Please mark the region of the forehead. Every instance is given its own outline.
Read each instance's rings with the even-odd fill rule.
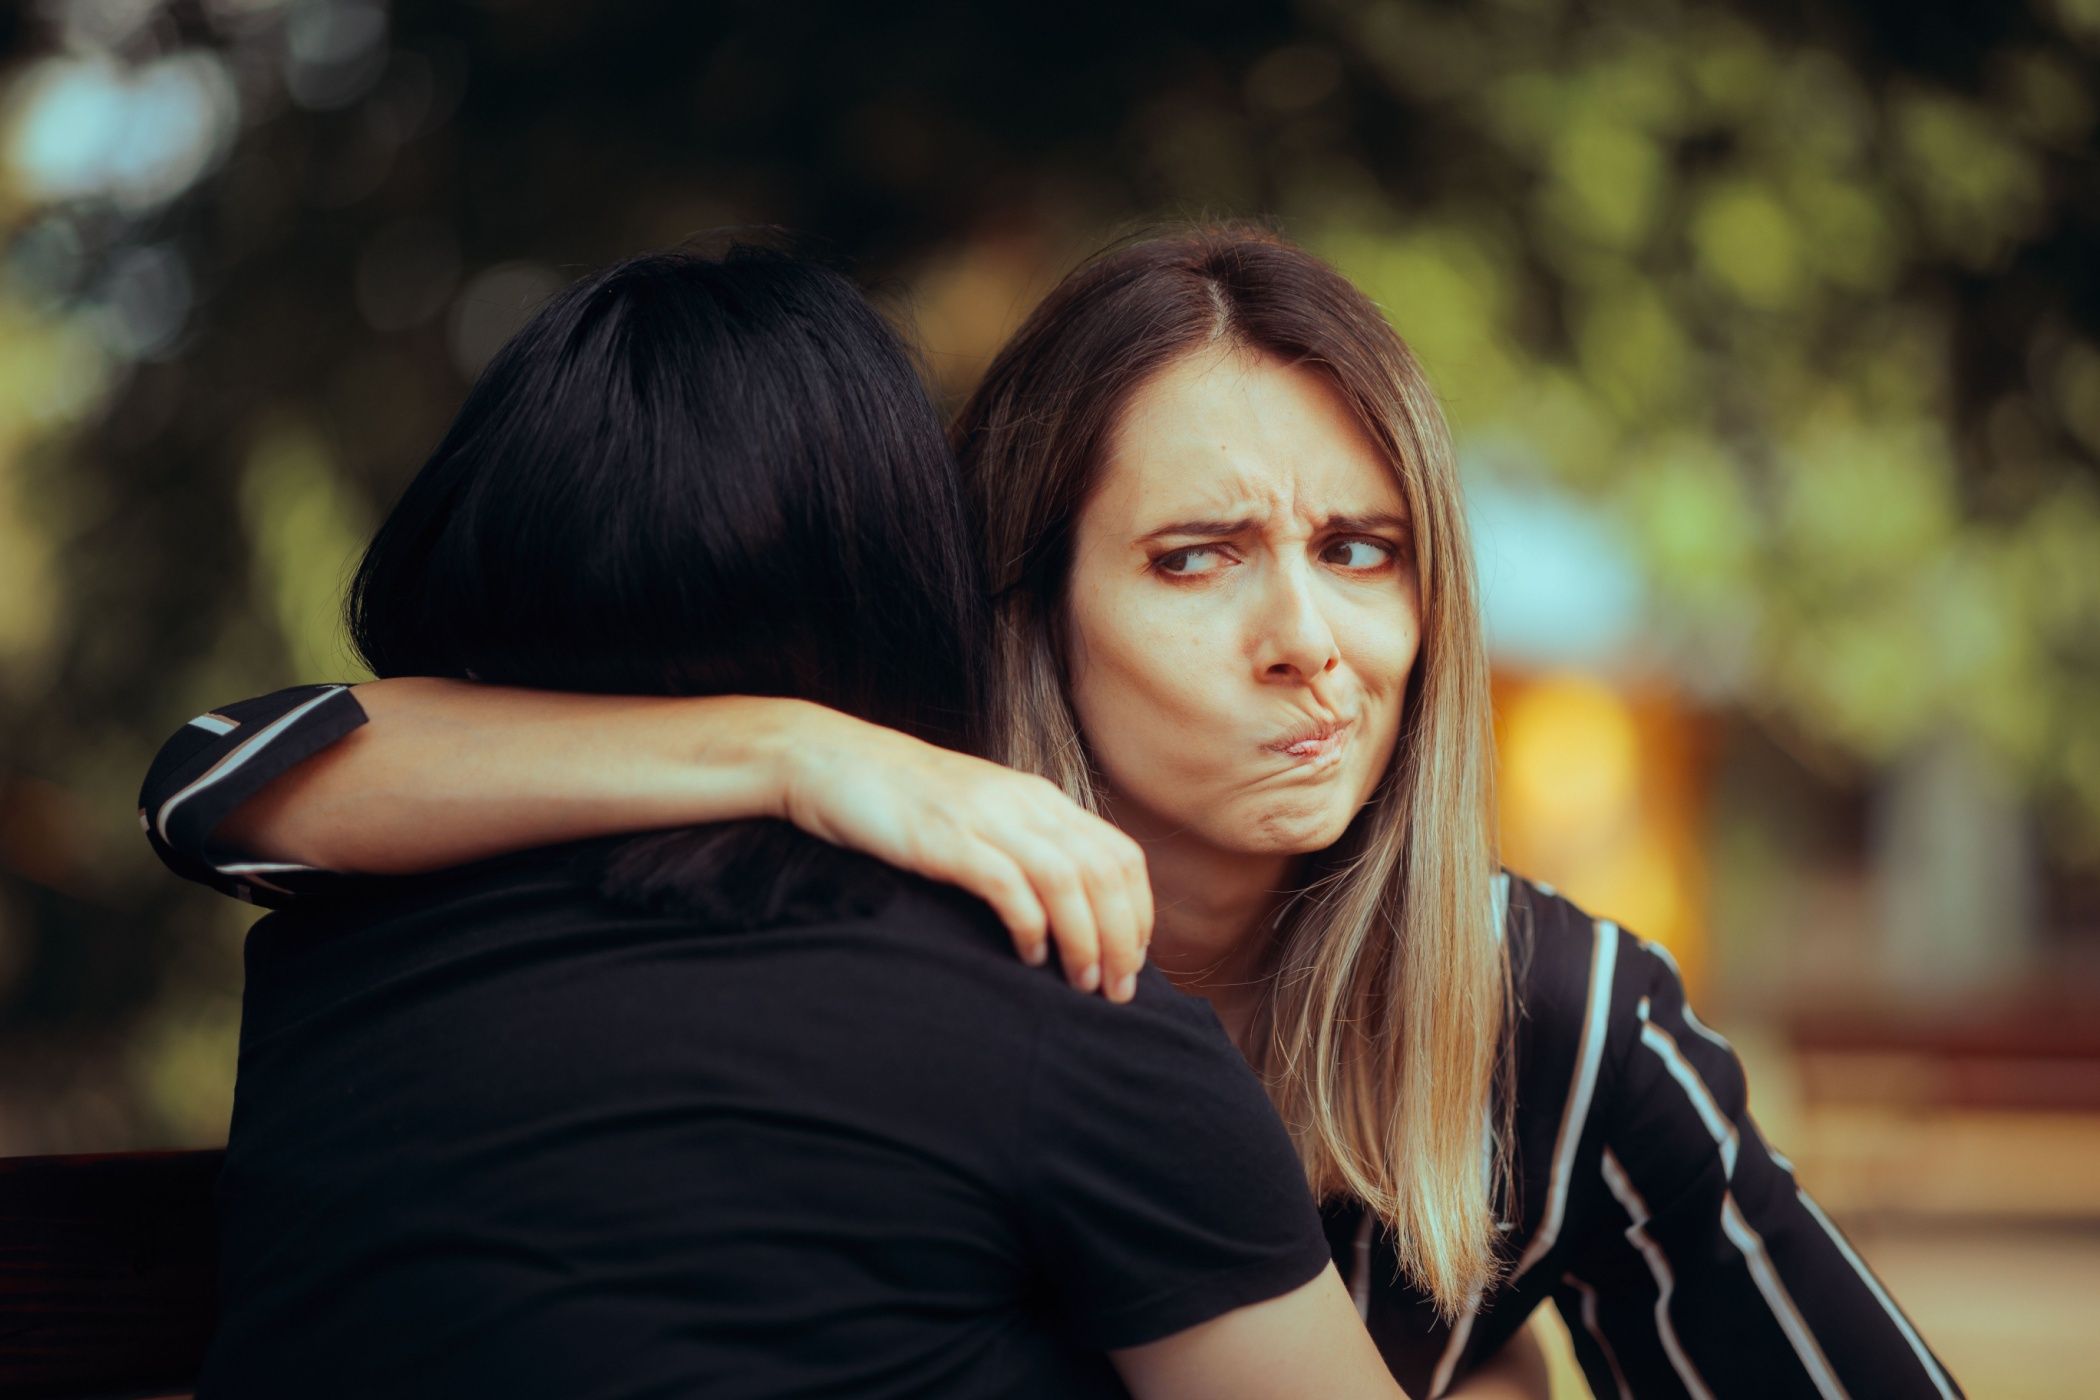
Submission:
[[[1405,498],[1389,460],[1324,372],[1256,352],[1228,348],[1202,350],[1171,363],[1133,392],[1109,445],[1095,501],[1107,515],[1264,516],[1282,513],[1308,517],[1405,513]]]

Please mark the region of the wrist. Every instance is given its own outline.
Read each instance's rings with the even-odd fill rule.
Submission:
[[[769,817],[793,821],[793,812],[806,808],[803,799],[811,780],[829,765],[839,728],[854,721],[817,703],[788,698],[751,699],[750,703],[758,708],[749,729],[750,745],[747,756],[760,812]]]

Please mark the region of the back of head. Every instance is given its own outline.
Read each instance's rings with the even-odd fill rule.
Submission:
[[[634,257],[583,279],[545,304],[488,364],[444,439],[380,528],[353,581],[349,620],[356,645],[376,676],[445,676],[542,689],[657,695],[742,694],[804,698],[952,747],[979,752],[986,612],[956,476],[939,421],[902,341],[847,278],[814,263],[765,249],[738,246],[719,258],[681,250]],[[776,890],[778,869],[808,855],[782,832],[761,828],[631,843],[612,868],[623,893],[715,907],[725,871]]]
[[[901,341],[846,277],[768,249],[736,247],[720,258],[674,251],[635,257],[583,279],[544,305],[483,371],[445,438],[381,527],[354,580],[349,617],[355,643],[376,676],[437,675],[548,689],[662,695],[731,693],[802,697],[957,747],[974,748],[983,607],[956,480],[938,419]]]

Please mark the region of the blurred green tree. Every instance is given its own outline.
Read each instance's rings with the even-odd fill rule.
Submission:
[[[212,702],[298,680],[350,674],[333,607],[359,540],[441,431],[469,379],[531,299],[577,268],[716,227],[762,221],[814,234],[880,283],[923,296],[976,249],[1018,241],[1041,266],[975,293],[1011,303],[1092,242],[1137,218],[1269,213],[1372,290],[1444,388],[1471,470],[1578,490],[1626,522],[1655,588],[1657,657],[1812,750],[1871,766],[1956,731],[2024,780],[2066,866],[2100,866],[2100,272],[2094,126],[2100,6],[2089,0],[1950,7],[1387,0],[1007,7],[501,2],[444,6],[360,0],[221,0],[161,5],[57,1],[0,22],[8,164],[0,188],[8,252],[0,316],[0,1152],[212,1136],[223,1126],[241,911],[159,876],[132,826],[127,794],[166,729]],[[983,339],[932,346],[936,379],[952,393],[974,374]]]

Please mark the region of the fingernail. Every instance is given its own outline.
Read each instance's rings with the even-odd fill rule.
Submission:
[[[1047,963],[1049,955],[1049,948],[1046,941],[1029,946],[1024,952],[1024,960],[1030,967],[1042,967]]]
[[[1091,993],[1097,990],[1100,984],[1101,972],[1098,964],[1093,964],[1084,969],[1080,977],[1078,985],[1079,989],[1087,993]]]
[[[1133,998],[1136,978],[1135,973],[1128,973],[1118,980],[1113,990],[1112,999],[1119,1002],[1127,1002]]]

